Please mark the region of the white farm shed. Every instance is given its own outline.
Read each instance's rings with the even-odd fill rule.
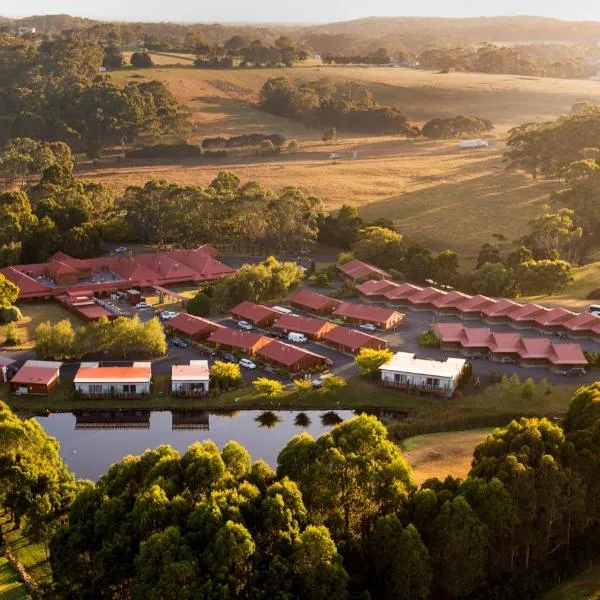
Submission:
[[[172,394],[181,397],[203,397],[209,392],[209,368],[208,361],[204,360],[191,360],[189,365],[173,365],[171,377]]]
[[[486,148],[490,145],[487,140],[479,139],[475,139],[471,140],[463,140],[459,143],[458,148],[459,150],[476,149]]]
[[[397,352],[390,361],[380,367],[382,385],[388,387],[427,392],[448,397],[453,396],[466,364],[466,359],[450,357],[442,361],[416,358],[413,353]]]

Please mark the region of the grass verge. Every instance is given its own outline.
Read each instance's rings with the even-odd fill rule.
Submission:
[[[5,557],[0,557],[0,600],[21,600],[27,598],[27,590],[20,580],[17,572]]]
[[[600,562],[596,565],[560,584],[542,596],[542,600],[592,600],[600,597]]]

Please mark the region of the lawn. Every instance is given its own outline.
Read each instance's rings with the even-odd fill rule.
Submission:
[[[10,548],[14,556],[24,567],[27,572],[37,584],[51,579],[51,568],[47,559],[45,546],[41,543],[34,543],[29,540],[23,535],[22,530],[15,530],[12,523],[8,522],[7,518],[0,518],[0,526],[6,543]]]
[[[600,564],[597,564],[582,573],[572,578],[557,586],[542,596],[542,600],[592,600],[600,597]]]
[[[406,439],[401,444],[404,456],[411,466],[416,483],[420,485],[426,480],[434,477],[443,478],[448,475],[464,479],[470,470],[474,446],[485,439],[492,430],[488,428],[470,430],[422,435]]]
[[[6,558],[0,556],[0,600],[21,600],[27,598],[27,590],[24,585],[20,582],[18,575]]]
[[[61,320],[66,319],[72,322],[73,326],[78,326],[83,323],[61,307],[51,301],[37,303],[23,303],[19,306],[23,315],[23,319],[17,322],[17,335],[19,336],[20,342],[17,346],[9,347],[10,350],[25,349],[30,349],[34,346],[33,335],[35,330],[38,325],[46,320],[55,323]],[[0,342],[4,342],[4,332],[7,326],[0,326]]]

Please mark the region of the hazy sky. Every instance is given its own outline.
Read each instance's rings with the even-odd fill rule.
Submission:
[[[296,21],[304,22],[345,20],[368,16],[449,16],[453,17],[509,15],[534,15],[549,16],[572,20],[600,20],[600,0],[500,0],[421,0],[410,2],[398,0],[303,0],[296,2],[292,0],[231,0],[227,1],[195,0],[48,0],[20,0],[16,2],[0,0],[0,15],[14,17],[47,14],[67,13],[73,15],[115,20],[150,20],[209,22],[221,21],[276,22]]]

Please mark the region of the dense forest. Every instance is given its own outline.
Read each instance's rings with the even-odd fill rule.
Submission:
[[[418,488],[399,447],[388,439],[387,430],[376,418],[362,415],[344,422],[316,440],[305,434],[292,438],[279,454],[276,471],[262,461],[253,462],[244,447],[231,441],[220,450],[210,441],[194,443],[182,456],[168,445],[116,463],[97,483],[77,482],[60,461],[57,445],[34,420],[22,421],[0,402],[0,437],[3,460],[0,472],[0,502],[16,525],[24,528],[29,535],[48,544],[54,582],[39,589],[41,599],[125,598],[151,600],[200,598],[363,599],[435,599],[532,598],[568,574],[583,567],[600,552],[597,471],[600,459],[600,385],[579,388],[561,426],[544,419],[524,418],[494,432],[475,448],[471,470],[466,479],[430,479]]]

